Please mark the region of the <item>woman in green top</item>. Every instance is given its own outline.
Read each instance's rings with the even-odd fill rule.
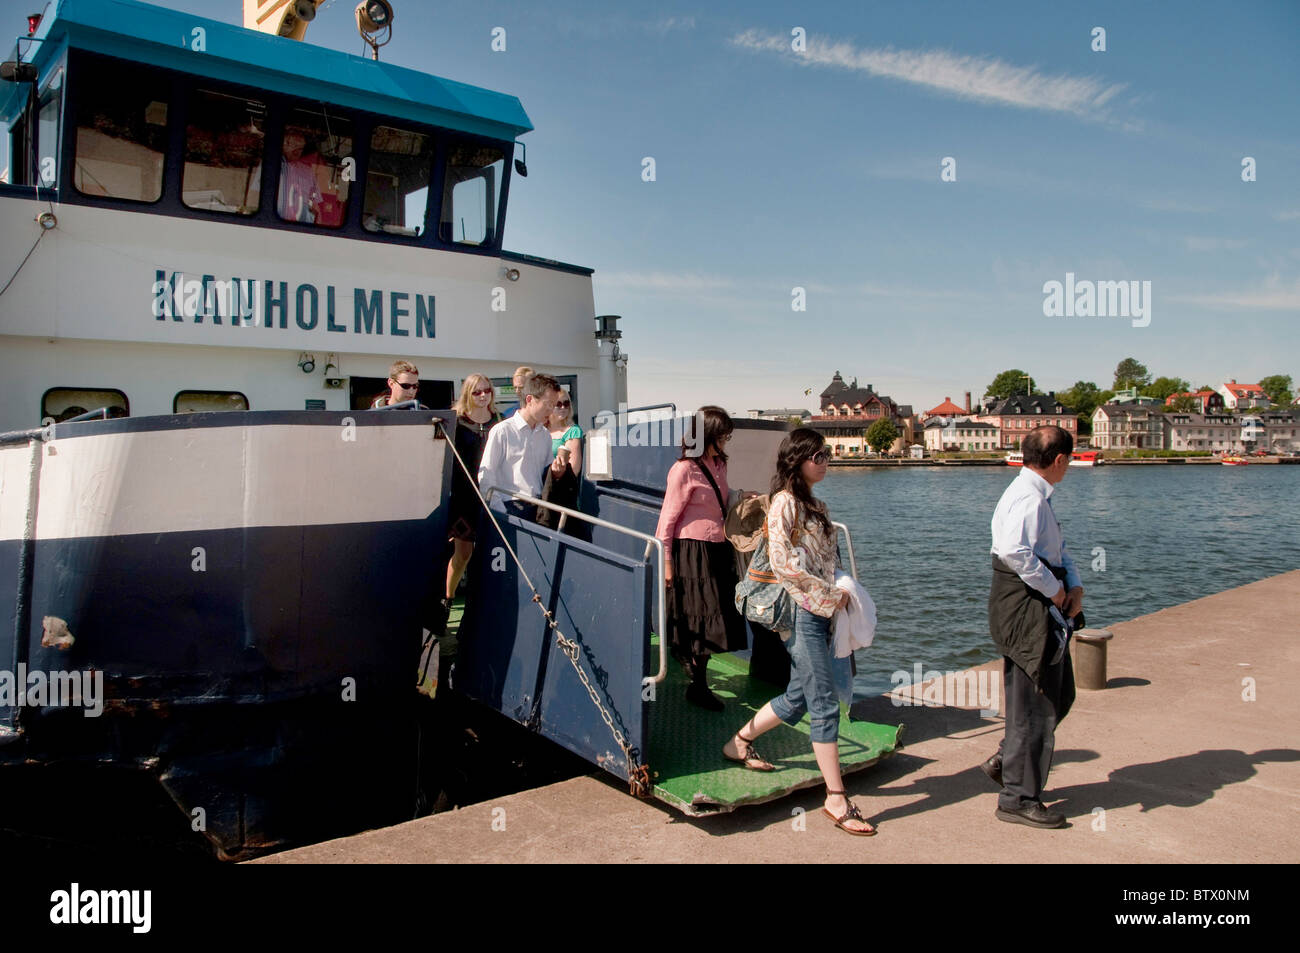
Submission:
[[[572,421],[572,405],[569,393],[562,393],[548,419],[548,428],[552,438],[553,457],[563,456],[567,465],[564,475],[554,479],[548,469],[541,499],[570,508],[576,508],[578,498],[582,468],[582,448],[583,430]],[[552,511],[539,507],[539,520],[543,525],[555,526],[559,517]]]

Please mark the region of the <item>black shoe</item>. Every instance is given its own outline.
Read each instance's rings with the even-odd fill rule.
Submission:
[[[1001,757],[996,753],[980,765],[980,768],[999,789],[1003,787],[1002,772],[1002,764]]]
[[[705,686],[698,683],[691,683],[686,690],[687,701],[696,706],[710,711],[721,712],[725,709],[725,704]]]
[[[1063,827],[1066,822],[1065,816],[1061,813],[1049,810],[1041,803],[1035,802],[1015,811],[1009,811],[998,807],[995,815],[998,819],[1010,823],[1017,823],[1038,828],[1050,829]]]

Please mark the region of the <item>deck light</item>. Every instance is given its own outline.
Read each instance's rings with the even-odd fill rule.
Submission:
[[[298,366],[304,373],[309,374],[313,372],[315,367],[315,356],[306,352],[302,352],[298,362]]]
[[[526,144],[519,142],[515,143],[520,146],[522,154],[521,158],[514,159],[514,166],[516,170],[521,177],[527,177],[528,173],[526,163]]]
[[[375,60],[379,59],[378,48],[391,40],[392,30],[393,10],[387,0],[361,0],[355,10],[358,32],[371,48]],[[382,31],[387,31],[383,40],[379,41],[377,36]]]
[[[385,0],[363,0],[358,4],[357,12],[362,28],[371,33],[390,26],[393,18],[393,11],[391,5]]]

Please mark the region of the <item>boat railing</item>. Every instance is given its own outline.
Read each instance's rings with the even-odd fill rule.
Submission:
[[[623,409],[621,412],[625,420],[635,413],[644,412],[653,410],[666,409],[671,410],[674,419],[677,414],[677,408],[675,403],[671,402],[665,402]],[[597,426],[597,421],[601,414],[599,413],[592,416],[592,427],[594,430]]]
[[[507,491],[498,487],[486,487],[485,498],[490,506],[493,495],[499,495],[525,504],[543,507],[560,515],[556,531],[562,533],[569,517],[645,542],[643,559],[650,560],[653,552],[656,575],[657,626],[656,631],[659,642],[659,667],[656,675],[643,677],[642,684],[660,683],[666,678],[668,669],[668,644],[664,593],[665,589],[665,556],[662,542],[655,536],[630,529],[622,525],[515,491]]]
[[[850,573],[856,581],[858,578],[856,562],[850,532],[846,524],[839,522],[832,521],[832,526],[844,534],[850,567]]]

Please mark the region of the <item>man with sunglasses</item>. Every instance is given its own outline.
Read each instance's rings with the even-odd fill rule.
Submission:
[[[371,409],[377,409],[417,399],[419,384],[419,370],[413,363],[399,359],[392,364],[388,380],[389,392],[376,398],[371,405]],[[417,401],[413,409],[429,409]]]

